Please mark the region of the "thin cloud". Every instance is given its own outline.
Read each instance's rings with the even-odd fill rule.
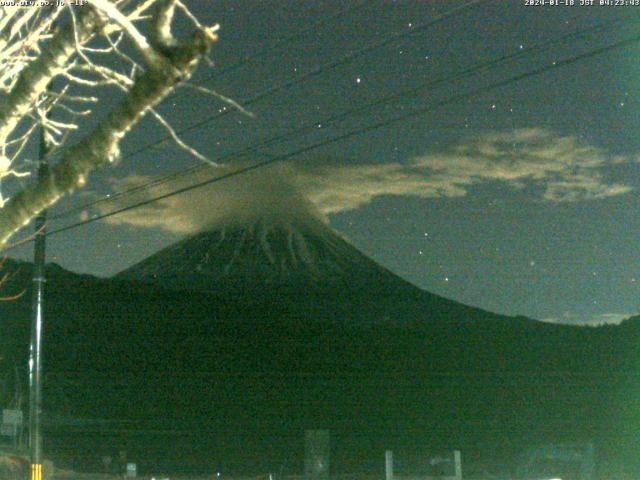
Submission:
[[[628,157],[608,155],[603,149],[581,143],[574,137],[558,137],[543,129],[520,129],[514,131],[485,134],[468,140],[442,152],[430,153],[413,159],[407,164],[393,164],[320,167],[299,173],[299,179],[312,200],[325,212],[332,213],[360,207],[381,195],[408,195],[426,198],[439,197],[455,197],[467,195],[471,186],[491,182],[499,182],[516,189],[531,185],[541,192],[542,199],[554,202],[566,202],[599,199],[624,194],[633,189],[628,185],[608,180],[605,175],[607,167],[632,161]]]
[[[313,216],[323,220],[321,212],[295,188],[287,179],[292,177],[285,165],[260,171],[255,171],[202,188],[198,188],[151,203],[104,219],[109,224],[161,229],[176,234],[191,234],[213,225],[241,223],[259,218],[263,220],[272,217],[277,218],[281,211],[293,216],[304,217]],[[100,205],[100,213],[105,213],[194,184],[230,171],[218,168],[211,168],[196,175],[136,193],[125,198],[119,198],[108,205]],[[117,190],[123,190],[148,182],[151,178],[137,175],[133,175],[117,182]]]
[[[559,136],[539,127],[502,132],[491,132],[469,138],[442,151],[427,153],[403,163],[365,163],[344,165],[315,162],[302,165],[292,162],[269,167],[153,203],[106,219],[108,223],[160,228],[176,233],[192,233],[222,220],[236,219],[241,220],[248,215],[263,214],[281,209],[326,215],[359,208],[384,195],[430,198],[443,197],[460,197],[468,195],[471,187],[496,181],[514,189],[532,187],[539,199],[551,202],[572,202],[598,199],[621,195],[632,191],[632,186],[607,179],[607,171],[611,166],[634,162],[635,158],[610,155],[603,149],[583,142],[572,136]],[[171,183],[126,200],[130,204],[234,169],[210,169],[198,177]],[[131,176],[120,182],[119,189],[145,182],[147,177]]]

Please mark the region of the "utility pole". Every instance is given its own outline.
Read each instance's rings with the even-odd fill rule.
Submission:
[[[45,231],[46,217],[46,210],[44,210],[35,219],[34,265],[33,274],[32,319],[29,364],[29,444],[31,460],[30,480],[42,480],[42,444],[41,425],[42,403],[42,344],[44,309],[45,257],[46,235]],[[41,178],[49,174],[49,168],[47,156],[48,150],[44,125],[41,125],[40,134],[38,177]]]

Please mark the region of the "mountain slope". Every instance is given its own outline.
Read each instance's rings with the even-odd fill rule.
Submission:
[[[167,286],[191,289],[201,289],[240,288],[253,289],[266,286],[273,286],[297,288],[358,287],[396,287],[402,284],[408,288],[415,288],[366,257],[318,219],[291,219],[277,222],[261,219],[242,226],[226,226],[200,233],[168,247],[120,273],[115,278],[121,280],[134,280],[161,283]]]
[[[373,466],[387,447],[401,454],[415,448],[461,448],[466,457],[521,450],[533,444],[553,441],[605,439],[617,448],[638,438],[632,408],[620,409],[638,383],[626,374],[637,370],[637,345],[640,340],[640,329],[567,327],[502,317],[462,306],[427,302],[421,295],[412,303],[405,297],[380,298],[359,290],[340,300],[330,295],[284,297],[271,302],[251,294],[230,296],[227,291],[192,291],[165,289],[153,284],[78,277],[67,273],[51,275],[47,285],[45,336],[46,364],[45,411],[110,421],[99,427],[49,429],[50,451],[62,456],[72,453],[99,456],[125,448],[142,468],[178,469],[190,464],[206,472],[212,459],[222,459],[229,473],[271,471],[286,461],[286,471],[296,473],[301,467],[303,429],[330,428],[336,451],[332,461],[337,472],[360,470]],[[29,302],[28,294],[19,301],[0,305],[0,340],[5,358],[21,358],[26,363]],[[626,436],[617,436],[611,421],[620,419]]]
[[[346,322],[399,324],[406,325],[439,322],[448,325],[489,319],[499,322],[533,322],[525,319],[515,320],[461,304],[420,289],[394,274],[360,252],[314,215],[289,214],[285,212],[280,216],[253,217],[243,222],[222,222],[218,226],[191,236],[154,254],[113,277],[117,281],[145,283],[167,289],[209,292],[226,304],[242,305],[244,317],[256,322],[268,321],[277,312],[282,317],[294,316],[304,322],[324,322],[338,320]]]

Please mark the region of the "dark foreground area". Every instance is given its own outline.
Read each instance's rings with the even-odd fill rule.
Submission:
[[[216,471],[238,475],[301,473],[305,429],[330,429],[333,472],[383,472],[384,451],[390,449],[414,459],[425,451],[460,449],[468,464],[500,470],[531,446],[563,442],[593,442],[601,469],[640,475],[639,386],[640,319],[632,319],[619,326],[581,328],[541,323],[523,318],[503,317],[452,302],[402,284],[326,290],[263,289],[213,292],[170,290],[158,286],[80,276],[50,266],[45,337],[45,412],[47,417],[45,449],[58,464],[80,470],[99,470],[101,458],[124,450],[142,471],[206,474]],[[5,402],[23,387],[29,328],[29,291],[18,301],[0,303]],[[28,285],[28,271],[24,267],[11,288]]]

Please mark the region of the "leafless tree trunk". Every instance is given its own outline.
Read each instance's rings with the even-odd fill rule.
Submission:
[[[0,12],[0,89],[4,94],[0,107],[0,178],[12,175],[25,175],[20,167],[20,154],[38,124],[44,124],[48,137],[60,158],[48,175],[30,184],[7,200],[0,198],[0,244],[6,244],[11,236],[41,211],[59,200],[62,195],[84,185],[89,173],[118,159],[120,142],[145,113],[152,112],[162,125],[172,131],[169,123],[152,108],[182,82],[187,80],[217,38],[216,27],[204,27],[180,0],[149,0],[141,1],[89,0],[89,4],[81,7],[1,7]],[[102,122],[89,132],[80,132],[78,118],[92,113],[93,104],[100,100],[96,95],[74,94],[74,88],[97,90],[103,87],[115,87],[124,93],[122,98],[111,110]],[[178,9],[194,22],[195,32],[186,39],[176,39],[171,33],[171,24]],[[115,56],[130,67],[127,74],[110,67],[108,59]],[[65,119],[51,120],[45,113],[53,107],[62,111]],[[57,79],[63,79],[63,87],[47,94],[47,86]],[[144,21],[151,23],[148,37],[141,34],[137,24]],[[66,144],[72,131],[75,139],[71,145]]]

